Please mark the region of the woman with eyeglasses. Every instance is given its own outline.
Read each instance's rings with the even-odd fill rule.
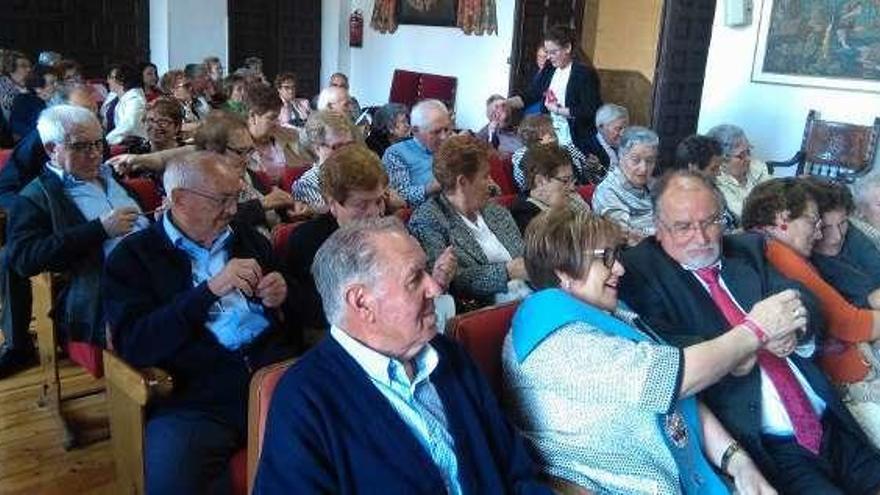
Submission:
[[[763,232],[767,237],[766,256],[775,269],[785,276],[803,284],[818,298],[827,333],[820,352],[819,362],[830,379],[841,388],[845,402],[876,446],[880,446],[880,372],[860,350],[859,343],[876,342],[880,337],[880,311],[850,303],[839,291],[825,280],[810,259],[817,244],[823,238],[823,224],[814,190],[804,178],[771,179],[758,185],[746,199],[742,214],[743,228]]]
[[[518,135],[524,146],[514,152],[511,158],[512,162],[514,180],[518,189],[522,192],[528,191],[528,184],[525,164],[523,159],[528,150],[539,144],[558,144],[550,116],[543,114],[538,115],[530,115],[524,118],[518,127]],[[563,145],[558,145],[567,153],[572,166],[576,184],[581,185],[600,182],[605,174],[604,170],[598,170],[593,168],[588,164],[586,156],[573,144]]]
[[[198,97],[194,94],[191,80],[182,70],[170,70],[161,77],[160,86],[165,93],[171,96],[180,103],[183,112],[184,120],[182,131],[185,136],[191,136],[198,127],[202,119],[206,117],[210,111],[210,106],[202,97]]]
[[[541,112],[551,117],[556,136],[561,145],[573,144],[583,151],[595,132],[595,114],[602,102],[601,98],[598,74],[587,58],[576,59],[578,40],[574,29],[565,25],[554,25],[546,31],[543,38],[543,45],[550,63],[545,63],[543,68],[533,80],[528,90],[522,97],[522,105],[529,106],[537,102],[541,102]]]
[[[519,195],[517,199],[510,207],[510,211],[521,232],[525,232],[526,228],[532,219],[543,211],[568,204],[575,208],[583,210],[589,210],[589,206],[575,190],[575,177],[569,156],[564,149],[555,144],[535,144],[526,153],[524,159],[529,186],[526,194]]]
[[[758,338],[744,325],[738,325],[720,337],[682,349],[666,344],[630,310],[618,302],[617,285],[625,270],[619,261],[622,232],[614,223],[590,213],[563,208],[542,213],[530,224],[525,235],[525,264],[536,292],[520,303],[502,351],[507,406],[515,423],[534,448],[544,473],[567,480],[597,493],[654,494],[723,494],[729,491],[712,467],[730,475],[739,493],[775,494],[749,457],[730,436],[709,409],[697,401],[696,394],[716,382],[762,346]],[[774,320],[769,304],[755,307],[749,316],[764,324]],[[785,331],[778,324],[770,332]]]
[[[752,147],[744,132],[740,127],[729,124],[722,124],[710,129],[707,136],[715,139],[720,145],[722,158],[719,175],[716,182],[725,197],[729,209],[739,218],[746,198],[755,186],[772,178],[768,171],[766,163],[752,158]]]
[[[32,64],[25,54],[12,50],[2,50],[0,53],[0,111],[2,111],[4,119],[9,120],[13,100],[16,95],[27,93],[27,89],[25,86],[25,80],[32,70]]]

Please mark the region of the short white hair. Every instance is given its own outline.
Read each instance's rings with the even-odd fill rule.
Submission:
[[[81,107],[67,104],[63,104],[50,107],[42,111],[37,121],[37,130],[43,144],[63,144],[68,136],[76,127],[93,126],[100,129],[101,125],[96,116],[89,110]]]
[[[322,89],[318,96],[317,107],[318,110],[326,110],[330,109],[330,104],[335,100],[336,92],[344,92],[346,97],[348,97],[348,91],[347,89],[335,86],[329,86]]]
[[[612,103],[606,103],[597,110],[595,117],[595,123],[597,128],[622,118],[629,119],[629,115],[628,111],[625,107]]]
[[[172,158],[166,166],[163,175],[163,186],[166,195],[169,199],[174,189],[186,189],[199,188],[208,182],[210,174],[216,173],[217,169],[213,168],[218,162],[227,159],[224,155],[211,151],[198,150],[186,153],[181,156]]]
[[[410,118],[410,123],[412,127],[416,127],[423,130],[429,123],[430,117],[433,112],[441,112],[447,115],[450,114],[446,106],[442,101],[435,99],[427,99],[419,102],[412,108]]]

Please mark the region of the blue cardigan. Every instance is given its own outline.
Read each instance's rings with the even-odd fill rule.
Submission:
[[[431,458],[405,424],[359,366],[333,338],[326,338],[288,370],[278,385],[271,404],[254,494],[297,493],[334,493],[433,494],[446,493],[443,478]],[[505,419],[484,377],[461,348],[442,335],[431,341],[441,359],[431,378],[443,402],[456,449],[461,487],[465,494],[526,493],[553,493],[537,481],[539,474],[523,441]]]

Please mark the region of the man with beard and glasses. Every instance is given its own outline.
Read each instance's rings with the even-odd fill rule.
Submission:
[[[725,378],[702,393],[703,400],[748,453],[771,484],[782,493],[876,493],[880,487],[880,459],[824,374],[812,360],[817,347],[812,336],[821,335],[823,326],[815,297],[800,284],[782,277],[765,259],[763,238],[755,234],[722,236],[721,194],[703,174],[680,169],[664,176],[656,185],[653,197],[656,233],[624,254],[625,273],[620,283],[621,296],[665,340],[682,347],[717,337],[736,325],[750,322],[745,316],[758,302],[783,290],[794,288],[800,292],[807,316],[807,331],[798,339],[790,338],[744,361]],[[735,441],[726,450],[724,456],[736,455],[739,446]]]

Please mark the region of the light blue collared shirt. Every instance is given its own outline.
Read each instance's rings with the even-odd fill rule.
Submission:
[[[263,306],[259,303],[248,300],[240,290],[233,290],[221,297],[209,308],[206,326],[216,337],[221,345],[231,350],[236,350],[251,342],[269,326],[269,320],[265,317]],[[164,229],[174,247],[185,252],[191,261],[193,286],[199,285],[221,272],[229,260],[229,252],[228,245],[231,239],[232,229],[228,227],[214,240],[209,249],[194,242],[179,230],[174,224],[170,214],[164,214],[162,220]]]
[[[98,179],[94,181],[86,181],[78,179],[55,165],[50,161],[46,166],[61,179],[64,192],[74,203],[87,221],[98,219],[105,213],[111,210],[123,207],[133,207],[141,211],[137,203],[115,179],[110,166],[106,164],[101,164],[98,173]],[[102,246],[105,259],[125,235],[106,239]],[[138,216],[130,233],[146,228],[150,223],[144,215]]]
[[[383,355],[357,341],[336,326],[331,326],[331,335],[368,375],[372,383],[387,400],[429,454],[439,469],[445,481],[448,493],[458,495],[462,493],[458,477],[458,470],[454,439],[449,431],[443,404],[429,377],[440,361],[436,351],[429,343],[413,358],[412,363],[415,369],[415,375],[411,382],[407,375],[403,363]]]

